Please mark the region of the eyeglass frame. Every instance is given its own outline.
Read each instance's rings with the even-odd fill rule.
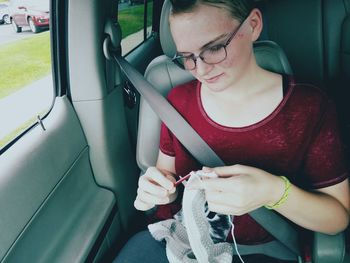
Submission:
[[[249,14],[239,25],[231,34],[231,35],[228,39],[224,44],[219,44],[208,47],[201,51],[197,56],[193,53],[189,55],[183,56],[185,55],[179,55],[176,53],[172,59],[173,64],[174,63],[182,69],[189,70],[193,70],[197,68],[197,61],[199,57],[204,63],[205,63],[209,65],[214,65],[223,62],[227,57],[227,51],[226,49],[238,32],[249,16]],[[211,48],[215,47],[216,46],[222,46],[224,49],[225,53],[225,57],[220,61],[213,63],[207,63],[202,55],[205,52]],[[181,58],[190,58],[193,60],[194,64],[194,68],[190,69],[187,69],[182,63],[177,60]]]

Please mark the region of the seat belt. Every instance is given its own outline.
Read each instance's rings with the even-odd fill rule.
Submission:
[[[166,99],[136,70],[121,56],[112,56],[116,61],[127,78],[149,104],[153,110],[197,161],[204,165],[211,167],[224,166],[225,164],[192,127],[188,123]],[[298,245],[297,232],[291,225],[275,213],[263,207],[260,208],[249,213],[251,217],[261,225],[273,236],[292,251],[294,253],[298,255],[300,254]]]
[[[126,77],[149,104],[153,110],[197,161],[203,165],[210,167],[226,166],[225,164],[201,137],[177,111],[144,77],[144,76],[135,69],[120,54],[120,49],[114,49],[118,37],[112,22],[106,24],[106,30],[107,36],[103,44],[103,50],[105,55],[108,60],[114,59]],[[274,212],[262,207],[249,213],[251,217],[280,242],[282,246],[281,250],[292,252],[282,256],[277,253],[279,258],[292,259],[300,258],[300,250],[298,244],[298,232],[285,220],[284,220]]]

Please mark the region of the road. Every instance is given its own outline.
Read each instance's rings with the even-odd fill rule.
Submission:
[[[29,27],[23,27],[21,33],[15,33],[13,29],[11,24],[2,24],[4,25],[0,25],[0,45],[8,43],[22,39],[34,36],[35,34],[31,31]],[[124,2],[119,4],[118,9],[121,10],[127,9],[131,7],[128,3],[128,1],[124,1]]]
[[[0,139],[4,138],[5,136],[9,134],[44,110],[49,109],[54,98],[53,91],[52,76],[50,75],[32,83],[18,91],[4,98],[0,99]],[[12,25],[0,25],[0,46],[9,43],[33,36],[35,35],[28,29],[24,27],[22,33],[15,33],[12,28]],[[123,39],[122,44],[123,53],[125,54],[139,42],[143,35],[143,31],[142,30]],[[123,3],[118,6],[121,9],[129,8],[128,3]]]
[[[49,109],[51,105],[54,98],[53,93],[52,75],[49,75],[37,81],[32,83],[24,88],[4,98],[0,99],[0,121],[1,125],[0,132],[0,139],[4,137],[34,117],[39,113],[46,109]]]
[[[4,137],[31,119],[44,110],[49,108],[53,99],[52,76],[50,75],[30,84],[24,88],[4,98],[0,99],[0,122],[2,123],[0,129],[0,139]],[[0,46],[34,36],[29,27],[22,27],[22,33],[15,33],[11,24],[7,25],[0,25]]]
[[[16,41],[26,38],[31,37],[34,35],[31,31],[29,27],[23,27],[22,29],[22,33],[15,33],[13,29],[11,24],[6,24],[8,25],[2,24],[4,25],[0,25],[0,45],[1,45]]]

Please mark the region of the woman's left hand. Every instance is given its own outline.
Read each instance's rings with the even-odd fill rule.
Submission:
[[[267,204],[271,205],[277,202],[283,193],[284,187],[284,182],[280,178],[260,169],[248,166],[240,165],[234,165],[232,166],[228,166],[213,168],[204,168],[203,171],[214,171],[218,176],[218,178],[202,178],[202,182],[201,186],[197,185],[191,185],[190,188],[204,188],[209,210],[217,213],[233,215],[241,215],[249,212]]]

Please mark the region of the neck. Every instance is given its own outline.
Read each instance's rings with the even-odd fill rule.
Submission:
[[[254,60],[253,63],[251,63],[241,71],[241,74],[237,74],[237,78],[231,83],[229,87],[219,92],[211,90],[203,85],[202,94],[207,97],[208,96],[212,98],[221,102],[227,102],[232,103],[230,102],[244,101],[254,94],[258,93],[262,89],[264,85],[262,80],[265,79],[266,71],[257,66]]]

